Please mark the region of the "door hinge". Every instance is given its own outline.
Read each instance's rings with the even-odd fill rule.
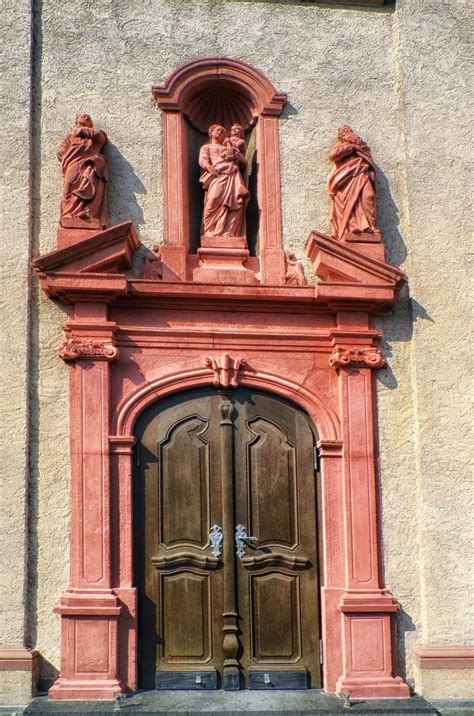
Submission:
[[[320,664],[323,664],[323,641],[321,638],[319,642],[320,648]]]
[[[313,449],[313,462],[314,470],[319,473],[319,455],[318,450],[316,446],[314,446]]]

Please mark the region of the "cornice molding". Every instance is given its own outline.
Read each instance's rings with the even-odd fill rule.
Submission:
[[[421,669],[474,669],[474,645],[442,645],[434,646],[416,645],[413,651],[413,660],[416,666]]]

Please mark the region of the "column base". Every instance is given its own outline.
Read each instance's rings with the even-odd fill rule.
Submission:
[[[77,700],[101,700],[112,699],[124,690],[118,671],[118,621],[123,607],[113,591],[103,590],[96,592],[70,589],[62,598],[54,612],[61,614],[61,675],[49,691],[50,699]]]
[[[356,698],[361,697],[367,699],[398,698],[405,699],[410,697],[410,690],[407,684],[399,677],[341,677],[336,684],[336,694],[348,694],[352,697]]]
[[[337,681],[336,692],[349,694],[354,697],[374,698],[408,698],[410,694],[409,686],[398,676],[393,676],[396,670],[393,661],[392,634],[391,620],[400,607],[388,590],[378,589],[349,589],[341,598],[338,609],[343,613],[344,665],[344,673]]]
[[[123,692],[123,686],[119,681],[112,679],[96,680],[98,681],[59,678],[51,688],[48,693],[50,699],[55,700],[112,700],[119,694]]]

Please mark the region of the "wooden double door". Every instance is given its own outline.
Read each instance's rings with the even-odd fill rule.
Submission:
[[[142,687],[167,689],[318,688],[320,684],[315,452],[313,431],[306,415],[290,403],[272,395],[241,389],[222,394],[214,389],[199,389],[176,395],[151,406],[140,418],[136,431],[137,443],[135,493],[135,557],[139,599],[139,656]]]

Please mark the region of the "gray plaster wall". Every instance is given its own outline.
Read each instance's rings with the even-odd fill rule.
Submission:
[[[378,373],[380,447],[379,476],[385,582],[403,606],[398,622],[400,670],[422,686],[422,675],[413,672],[411,650],[415,643],[468,643],[470,603],[466,554],[469,446],[466,329],[467,232],[469,159],[465,143],[469,102],[466,58],[469,0],[401,0],[380,8],[339,6],[278,0],[61,0],[35,0],[34,93],[31,79],[29,2],[16,2],[5,34],[13,55],[5,50],[12,74],[6,85],[10,123],[5,126],[11,141],[6,157],[5,207],[2,248],[6,253],[7,300],[6,391],[6,451],[1,454],[5,466],[8,543],[4,551],[12,594],[3,643],[30,643],[40,649],[42,678],[55,678],[59,665],[59,618],[51,610],[67,587],[69,568],[69,493],[67,368],[56,356],[65,310],[34,287],[30,302],[27,257],[54,250],[62,179],[55,153],[60,139],[72,127],[77,111],[87,111],[110,138],[106,151],[110,169],[109,202],[111,223],[132,218],[144,247],[163,241],[161,116],[149,92],[152,82],[162,82],[179,64],[202,55],[229,55],[253,64],[290,98],[280,121],[284,244],[303,259],[303,245],[311,229],[328,229],[329,205],[325,185],[330,166],[326,156],[340,124],[347,122],[369,142],[378,167],[379,220],[389,261],[407,272],[410,284],[394,311],[381,316],[377,325],[386,332],[385,349],[391,367]],[[25,524],[29,445],[29,604],[25,614]]]

